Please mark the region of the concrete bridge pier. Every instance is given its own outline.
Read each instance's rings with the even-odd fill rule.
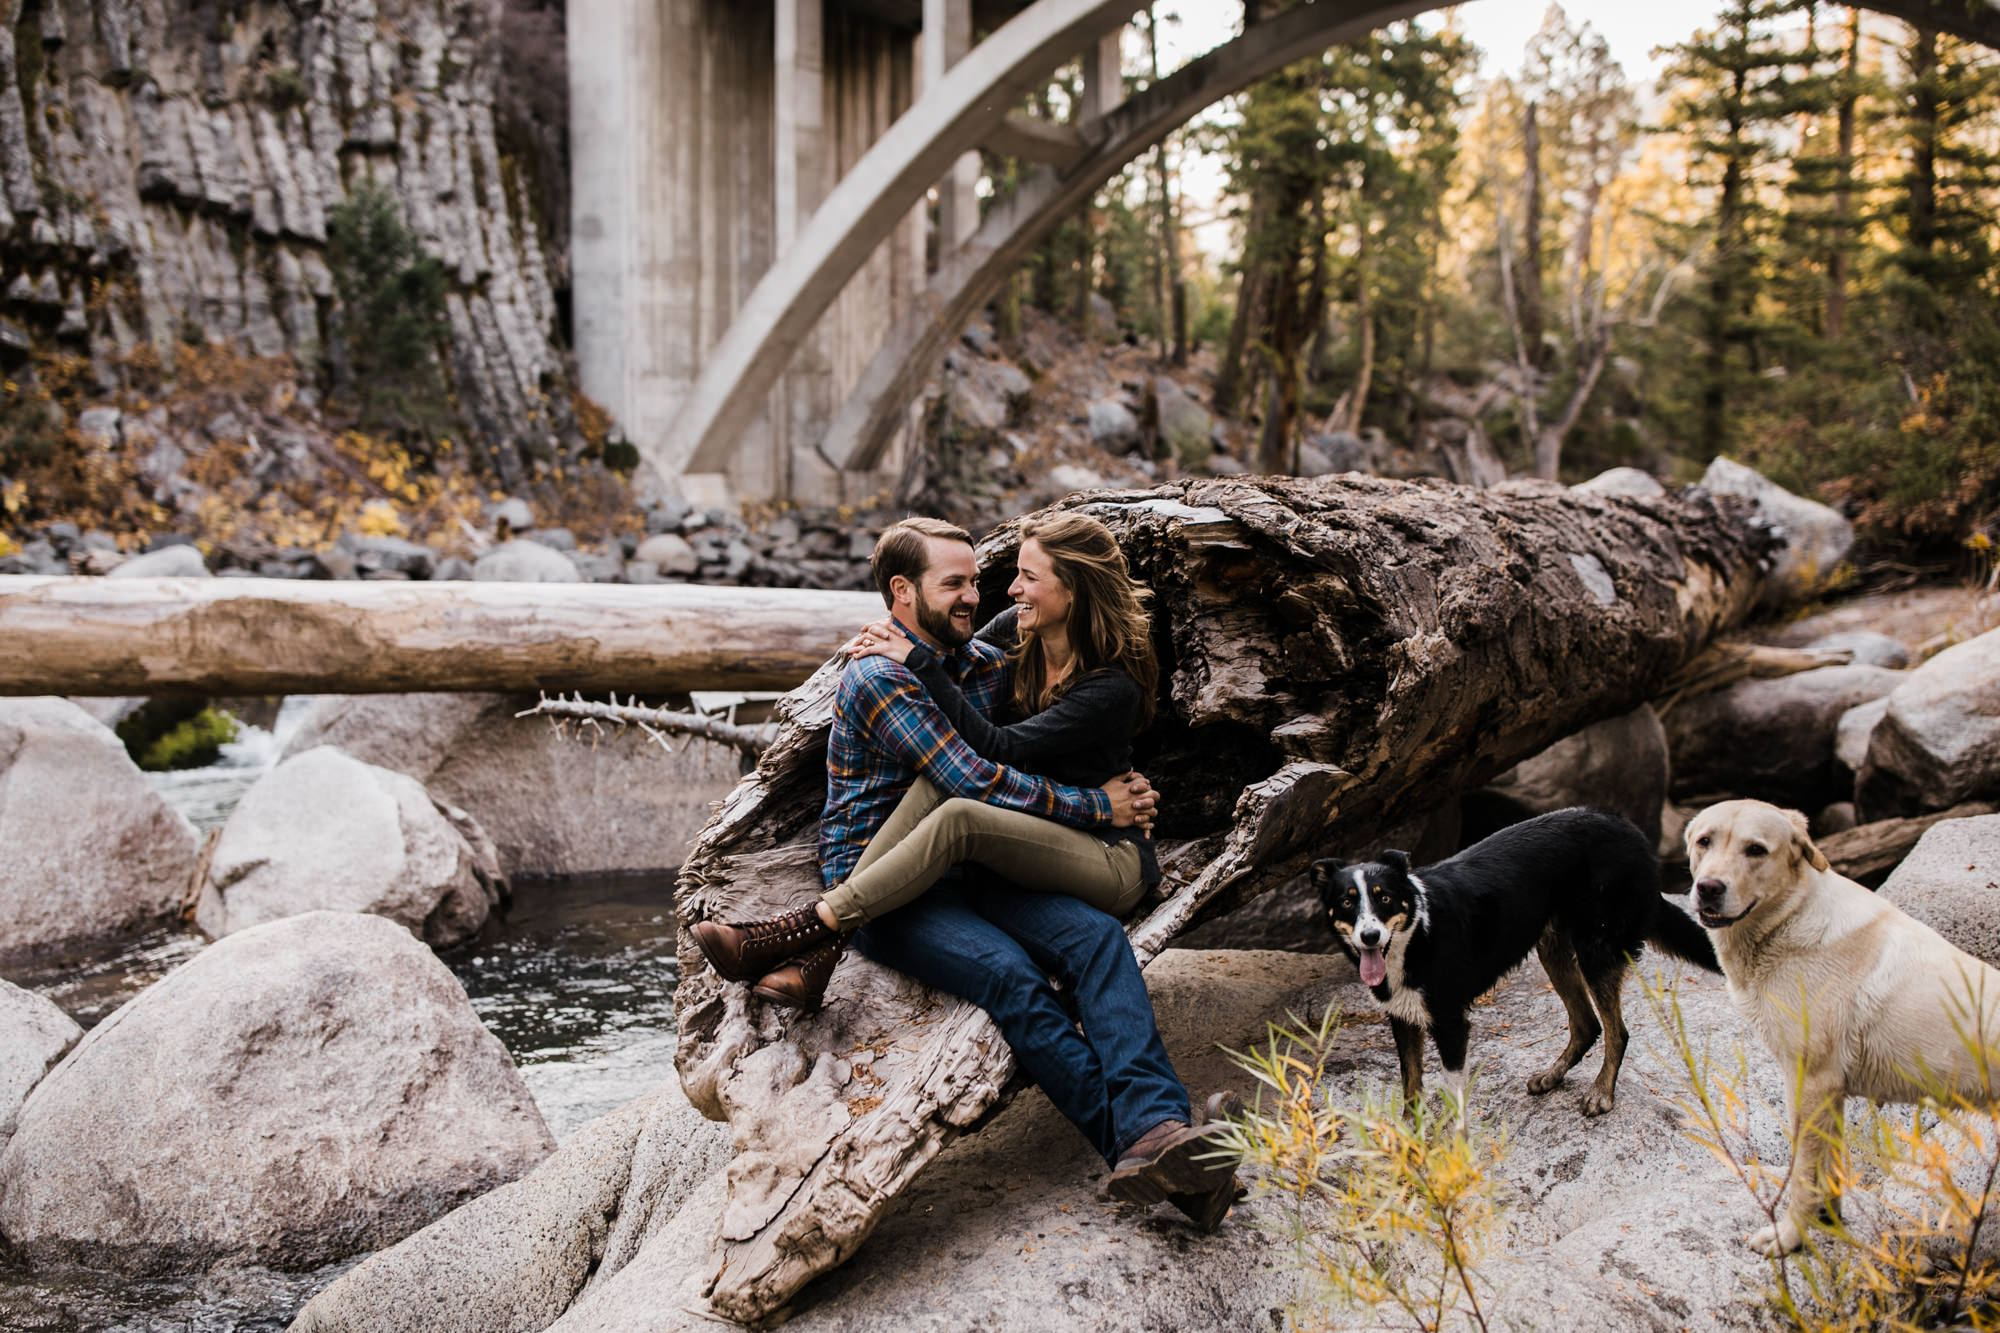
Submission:
[[[914,101],[919,80],[917,7],[872,0],[568,0],[572,140],[572,289],[575,346],[583,390],[610,410],[641,448],[672,433],[705,361],[765,272],[794,242],[828,192]],[[920,202],[886,233],[817,321],[782,376],[761,395],[761,410],[733,435],[722,461],[677,476],[643,468],[641,490],[675,490],[706,504],[747,498],[841,503],[888,488],[901,465],[900,442],[870,472],[838,473],[813,452],[828,423],[901,311],[925,283],[926,211]]]

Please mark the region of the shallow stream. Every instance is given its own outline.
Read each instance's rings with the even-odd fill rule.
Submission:
[[[674,1046],[673,991],[677,982],[670,877],[626,875],[518,882],[506,920],[490,922],[478,939],[440,955],[462,982],[476,1012],[512,1054],[551,1131],[559,1140],[671,1075]],[[305,1275],[241,1269],[167,1279],[137,1280],[85,1270],[28,1272],[0,1257],[0,1330],[22,1333],[257,1333],[285,1328],[299,1307],[357,1259]],[[206,938],[192,931],[163,931],[133,942],[117,953],[8,977],[49,997],[87,1029],[203,947]],[[213,768],[152,776],[167,798],[201,828],[219,827],[242,794],[273,761],[307,701],[289,700],[272,734],[253,728]]]

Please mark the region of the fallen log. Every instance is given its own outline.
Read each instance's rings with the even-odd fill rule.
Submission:
[[[1153,588],[1163,694],[1159,720],[1139,742],[1139,763],[1160,788],[1164,894],[1127,928],[1142,965],[1191,924],[1293,876],[1332,842],[1357,844],[1486,780],[1581,726],[1636,708],[1756,602],[1772,537],[1739,501],[1695,491],[1653,501],[1575,493],[1550,483],[1512,483],[1485,490],[1349,476],[1314,481],[1231,479],[1074,496],[1054,508],[1085,510],[1113,527],[1139,579]],[[708,1295],[718,1313],[748,1323],[771,1318],[807,1280],[845,1260],[942,1144],[990,1114],[1010,1090],[1014,1061],[984,1013],[850,955],[819,1014],[800,1018],[750,1001],[746,987],[719,982],[682,932],[678,1064],[688,1096],[707,1116],[730,1121],[737,1146]],[[840,663],[831,661],[781,704],[779,736],[694,843],[676,891],[681,920],[761,917],[819,889],[814,839],[825,788],[824,748]],[[985,610],[1002,605],[1017,541],[1010,525],[980,547]]]
[[[250,579],[125,579],[0,576],[0,695],[228,696],[318,693],[609,691],[660,694],[700,689],[788,689],[809,677],[836,642],[883,609],[873,593],[702,586],[468,582],[375,582]]]
[[[1883,875],[1902,861],[1931,826],[1947,820],[1985,816],[1996,812],[1995,805],[1984,802],[1966,802],[1944,811],[1913,817],[1888,819],[1865,824],[1819,839],[1816,844],[1837,873],[1859,881]]]

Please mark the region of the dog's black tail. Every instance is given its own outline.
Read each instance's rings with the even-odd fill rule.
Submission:
[[[1720,973],[1721,969],[1711,941],[1704,929],[1675,904],[1662,897],[1655,899],[1654,915],[1647,934],[1648,941],[1661,950],[1713,973]]]

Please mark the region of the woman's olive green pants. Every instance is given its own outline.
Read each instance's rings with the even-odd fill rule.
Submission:
[[[1132,910],[1143,893],[1141,850],[1132,842],[1109,842],[1052,820],[963,798],[949,798],[919,775],[846,880],[824,895],[843,929],[853,929],[919,897],[952,866],[967,861],[984,866],[1023,888],[1071,895],[1118,917]]]

